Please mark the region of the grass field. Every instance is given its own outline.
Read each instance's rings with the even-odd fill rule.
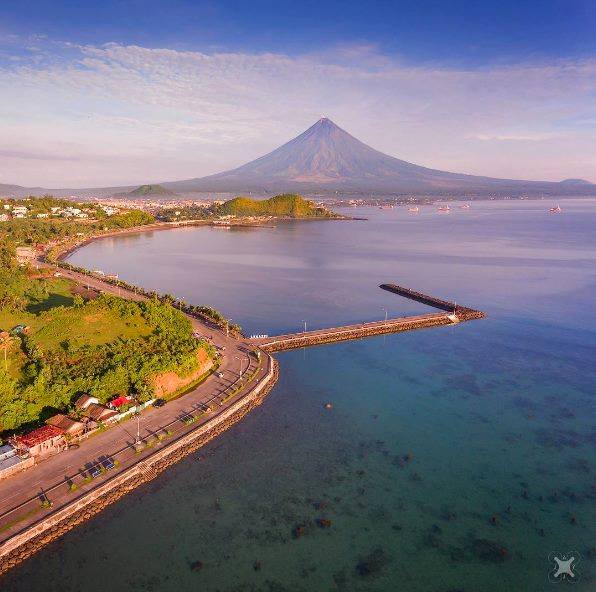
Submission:
[[[44,281],[48,292],[31,296],[25,311],[0,309],[0,330],[11,331],[17,324],[29,327],[29,335],[43,353],[60,348],[98,345],[111,342],[119,338],[128,338],[146,335],[151,332],[151,328],[139,313],[123,318],[116,312],[90,300],[83,308],[74,307],[73,283],[63,279],[52,278]],[[13,339],[7,351],[7,368],[10,375],[15,378],[19,378],[27,358],[21,350],[19,339]],[[0,351],[0,363],[4,365],[4,351]]]

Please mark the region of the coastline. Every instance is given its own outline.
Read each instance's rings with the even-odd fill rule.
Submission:
[[[273,358],[267,356],[269,368],[264,378],[251,390],[240,397],[235,403],[224,409],[207,422],[152,453],[151,457],[141,460],[128,469],[112,477],[96,488],[84,494],[61,509],[35,522],[10,538],[0,546],[0,575],[11,569],[50,543],[78,525],[98,514],[105,508],[136,488],[152,480],[174,463],[178,462],[227,430],[244,418],[251,410],[260,405],[275,385],[278,377],[278,364]]]
[[[201,415],[196,426],[181,426],[182,433],[167,441],[160,443],[156,450],[146,446],[139,457],[134,456],[125,461],[130,466],[123,466],[97,483],[93,481],[89,490],[85,485],[75,499],[64,498],[64,492],[57,494],[63,496],[55,509],[41,505],[39,493],[0,513],[0,519],[8,519],[0,527],[0,575],[35,553],[41,548],[84,521],[138,486],[154,478],[173,463],[177,462],[231,427],[257,406],[272,389],[278,378],[278,363],[267,353],[247,344],[257,357],[258,365],[245,382],[236,380],[226,387],[230,392],[221,398],[219,410]],[[179,226],[166,223],[148,229],[144,226],[93,236],[74,245],[67,246],[58,252],[55,264],[41,260],[44,266],[60,270],[60,262],[76,249],[104,236],[166,229]],[[40,484],[43,494],[54,493],[70,482],[75,476],[50,484]],[[116,293],[116,288],[108,281],[92,276],[94,288]],[[126,288],[117,288],[122,297],[139,300],[147,297]],[[186,313],[195,326],[211,326],[209,319],[204,319],[199,315]],[[81,273],[63,270],[63,275],[82,285],[85,277]],[[218,333],[236,347],[245,347],[242,340],[232,336],[226,337],[221,327]],[[178,400],[187,407],[196,398],[197,388]],[[194,402],[191,409],[200,408],[204,399]],[[130,445],[111,455],[115,456],[128,449]],[[189,416],[192,412],[183,411],[183,415]],[[45,516],[39,517],[40,512],[47,512]],[[218,399],[215,394],[209,400]],[[156,413],[155,418],[163,418]],[[104,432],[109,435],[111,430]]]

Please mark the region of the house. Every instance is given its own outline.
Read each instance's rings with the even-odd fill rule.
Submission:
[[[20,436],[14,438],[19,453],[26,453],[35,458],[43,458],[60,452],[66,449],[67,445],[63,430],[55,426],[47,425]]]
[[[99,404],[99,400],[95,397],[86,394],[82,395],[76,400],[75,405],[76,409],[85,410],[89,405],[94,404]]]
[[[28,459],[22,459],[16,454],[16,450],[11,444],[8,444],[0,446],[0,480],[4,479],[33,465],[34,461],[33,457],[29,457]]]
[[[39,219],[46,218],[50,217],[49,216],[49,214],[47,213],[39,213],[35,216]]]
[[[98,398],[86,394],[79,397],[75,403],[75,407],[81,411],[87,421],[91,420],[97,423],[107,421],[116,415],[116,411],[110,409],[104,405],[100,404]]]
[[[118,414],[117,412],[103,405],[99,404],[92,403],[86,407],[83,413],[89,419],[98,423],[104,423],[108,421]]]
[[[16,454],[14,447],[9,444],[5,444],[0,446],[0,462],[12,457],[14,457]]]
[[[76,438],[82,435],[85,431],[86,427],[84,423],[73,419],[63,414],[57,414],[46,420],[46,424],[61,429],[65,435],[71,438]]]
[[[8,221],[10,220],[10,216],[7,214],[3,214],[5,213],[1,214],[0,215],[0,222]]]

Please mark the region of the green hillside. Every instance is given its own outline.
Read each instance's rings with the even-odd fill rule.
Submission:
[[[281,194],[265,200],[255,200],[245,197],[238,197],[224,203],[217,207],[217,215],[248,216],[268,216],[297,218],[324,217],[329,218],[334,217],[334,214],[324,208],[318,207],[312,202],[304,199],[302,196],[295,194]]]
[[[149,184],[147,185],[142,185],[134,190],[128,193],[129,196],[143,197],[144,196],[171,196],[176,194],[171,191],[160,185]]]
[[[0,433],[39,423],[59,411],[65,411],[80,394],[89,393],[104,402],[116,395],[131,395],[145,401],[154,395],[154,376],[167,372],[174,372],[183,377],[198,369],[198,348],[204,348],[209,355],[213,353],[209,345],[193,338],[191,321],[168,303],[153,299],[141,302],[129,301],[106,294],[97,295],[86,291],[67,280],[25,270],[6,258],[6,251],[0,251],[0,369]]]

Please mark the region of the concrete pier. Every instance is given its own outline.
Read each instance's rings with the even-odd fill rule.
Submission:
[[[254,345],[268,352],[273,352],[323,344],[364,338],[377,335],[401,332],[431,327],[449,325],[485,317],[484,312],[462,306],[394,284],[381,284],[381,288],[438,309],[444,312],[394,318],[382,321],[335,327],[269,337],[261,337],[248,340],[250,344]]]

